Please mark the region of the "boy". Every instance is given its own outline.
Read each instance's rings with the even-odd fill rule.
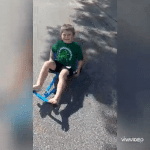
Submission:
[[[83,56],[81,48],[77,43],[73,42],[75,34],[75,31],[73,26],[69,24],[65,24],[61,27],[60,34],[61,40],[52,46],[52,50],[50,56],[50,60],[45,62],[42,68],[37,82],[36,85],[33,86],[33,90],[38,91],[40,90],[48,74],[49,70],[49,69],[53,70],[57,72],[60,72],[59,77],[56,94],[55,94],[54,98],[53,98],[48,101],[49,103],[57,105],[59,103],[63,90],[66,86],[66,81],[69,76],[73,76],[78,77],[79,74],[83,63]],[[77,73],[75,75],[76,68],[76,63],[77,59],[78,61]],[[57,59],[55,61],[54,58],[54,53],[58,54],[57,55]]]

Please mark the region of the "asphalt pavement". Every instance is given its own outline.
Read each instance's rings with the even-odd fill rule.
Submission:
[[[50,47],[59,39],[59,27],[65,23],[72,23],[76,30],[76,34],[75,41],[79,43],[82,47],[83,53],[86,58],[86,61],[81,74],[78,78],[73,80],[71,85],[67,89],[62,97],[60,106],[56,109],[52,110],[52,107],[48,104],[44,103],[33,94],[33,132],[34,136],[33,145],[33,150],[110,150],[117,150],[117,92],[115,87],[116,81],[116,65],[115,60],[117,53],[116,45],[117,31],[117,20],[116,11],[117,1],[108,1],[90,0],[84,1],[76,0],[64,1],[58,0],[53,1],[51,0],[45,0],[41,1],[35,0],[33,2],[33,79],[33,83],[35,84],[44,61],[48,60],[49,58]],[[47,87],[54,76],[55,75],[50,73],[44,84],[40,94],[44,93]]]

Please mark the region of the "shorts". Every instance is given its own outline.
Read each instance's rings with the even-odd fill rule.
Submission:
[[[63,69],[61,68],[66,68],[69,72],[69,76],[68,74],[69,77],[74,75],[75,74],[75,70],[74,72],[72,68],[70,67],[72,66],[65,66],[56,60],[55,59],[56,69],[54,70],[49,69],[49,72],[54,72],[52,73],[59,72]]]

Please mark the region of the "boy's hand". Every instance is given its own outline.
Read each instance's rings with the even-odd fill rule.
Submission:
[[[80,72],[78,70],[76,74],[75,73],[75,78],[77,78],[79,76]]]
[[[82,69],[83,61],[81,60],[79,61],[78,62],[78,68],[77,66],[78,70],[77,68],[77,74],[76,72],[75,77],[76,79],[79,75]]]

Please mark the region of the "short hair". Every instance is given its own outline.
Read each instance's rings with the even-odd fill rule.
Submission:
[[[69,24],[65,24],[61,27],[60,32],[60,36],[62,34],[64,30],[69,31],[70,31],[74,34],[72,35],[75,35],[75,30],[73,26]]]

